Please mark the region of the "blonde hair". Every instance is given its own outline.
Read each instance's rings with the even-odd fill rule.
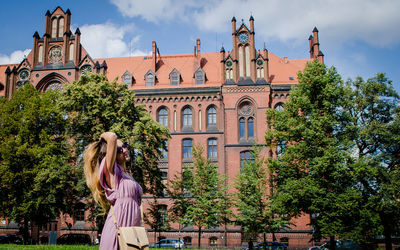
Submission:
[[[104,212],[108,210],[110,206],[110,202],[106,198],[104,190],[100,183],[99,174],[99,169],[101,161],[106,155],[107,145],[104,140],[100,140],[92,143],[88,145],[85,151],[84,158],[84,172],[86,180],[86,183],[89,188],[90,189],[95,201],[100,204]]]

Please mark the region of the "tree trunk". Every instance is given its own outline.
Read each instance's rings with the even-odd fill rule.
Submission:
[[[157,239],[156,241],[157,237],[156,239],[157,230],[155,228],[154,233],[154,243],[157,243]]]
[[[330,236],[330,244],[329,249],[331,250],[335,250],[336,249],[336,245],[335,236]]]
[[[24,219],[23,230],[23,232],[22,232],[24,244],[28,244],[29,243],[28,239],[29,241],[28,220],[26,219]]]
[[[386,215],[382,213],[380,213],[381,222],[383,226],[384,230],[385,244],[385,249],[387,250],[391,250],[392,248],[392,242],[391,233],[392,235],[390,224]]]
[[[198,248],[200,248],[201,242],[201,227],[199,227],[198,241]]]

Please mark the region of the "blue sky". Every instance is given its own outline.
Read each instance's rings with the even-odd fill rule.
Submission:
[[[143,55],[151,53],[151,41],[156,40],[161,54],[177,54],[192,53],[197,38],[201,38],[201,52],[218,52],[222,45],[228,52],[232,49],[231,32],[231,19],[235,15],[239,26],[242,21],[247,25],[251,14],[255,18],[256,49],[263,49],[265,43],[268,50],[278,56],[292,58],[309,58],[308,38],[315,26],[319,29],[320,49],[325,55],[325,63],[329,66],[335,66],[344,79],[360,76],[364,78],[372,77],[379,72],[384,72],[391,79],[396,90],[400,94],[400,73],[398,60],[400,55],[400,1],[396,0],[223,0],[139,0],[63,0],[59,1],[49,0],[32,1],[21,0],[3,2],[0,11],[0,64],[18,63],[32,47],[32,36],[36,30],[41,37],[44,32],[44,16],[47,10],[53,11],[57,6],[61,6],[65,11],[69,8],[72,14],[72,33],[78,26],[82,33],[82,43],[92,57],[97,58]]]

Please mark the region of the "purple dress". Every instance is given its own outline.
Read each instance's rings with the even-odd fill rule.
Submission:
[[[103,171],[105,163],[105,157],[100,164],[100,184],[105,190],[105,194],[107,198],[114,207],[114,212],[118,226],[128,227],[129,226],[140,226],[141,218],[140,208],[142,192],[141,186],[131,177],[123,173],[121,168],[115,161],[114,167],[115,185],[114,189],[109,188],[106,183],[105,177]],[[112,217],[112,209],[110,209],[107,216],[101,236],[100,246],[99,250],[108,250],[119,249],[117,234],[117,230]]]

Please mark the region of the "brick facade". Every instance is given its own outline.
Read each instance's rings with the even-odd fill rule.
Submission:
[[[303,69],[306,63],[316,58],[323,62],[323,55],[319,50],[318,31],[316,27],[309,39],[310,49],[310,57],[305,59],[295,59],[281,58],[264,49],[258,51],[255,47],[255,26],[253,16],[249,20],[249,29],[244,22],[238,26],[234,17],[231,21],[232,25],[232,50],[227,52],[223,47],[220,52],[202,53],[200,47],[200,38],[196,41],[194,54],[160,55],[156,42],[152,42],[152,56],[92,59],[80,43],[81,34],[79,27],[73,34],[70,30],[71,12],[58,7],[53,12],[47,11],[45,18],[45,33],[41,38],[36,31],[33,36],[33,47],[31,53],[18,65],[0,65],[0,95],[10,98],[17,88],[26,81],[30,81],[38,90],[45,91],[49,88],[62,89],[62,85],[79,79],[81,74],[87,71],[105,74],[110,81],[118,77],[120,82],[124,82],[135,92],[138,105],[143,103],[156,121],[164,120],[172,136],[168,144],[169,151],[166,159],[160,161],[160,168],[169,179],[181,171],[184,164],[190,164],[190,160],[183,157],[183,140],[192,139],[192,145],[201,144],[208,154],[209,143],[214,143],[213,160],[218,166],[219,172],[227,175],[229,185],[239,172],[241,153],[249,151],[254,143],[263,144],[266,128],[266,110],[270,108],[279,108],[289,97],[289,90],[297,81],[297,72]],[[216,245],[221,246],[238,247],[244,244],[240,228],[230,226],[212,230],[205,230],[200,242],[204,246]],[[295,220],[292,229],[276,233],[276,240],[288,242],[290,247],[309,247],[310,234],[309,217],[305,215]],[[60,216],[58,222],[50,223],[59,235],[71,232],[85,232],[92,236],[93,232],[93,225],[67,216]],[[157,233],[156,237],[179,238],[191,239],[192,246],[197,246],[197,230],[190,227],[179,230],[179,225],[172,225],[172,231]],[[0,233],[16,231],[8,221],[0,226]],[[48,229],[33,227],[32,234],[37,233],[46,237]],[[263,153],[268,157],[276,157],[275,149],[264,149]],[[168,197],[158,199],[160,203],[167,205],[171,202]],[[149,236],[151,244],[154,240],[154,233],[150,229]],[[145,197],[145,209],[147,201],[151,197]],[[190,117],[191,125],[185,124]],[[267,235],[267,239],[271,240],[273,235]]]

